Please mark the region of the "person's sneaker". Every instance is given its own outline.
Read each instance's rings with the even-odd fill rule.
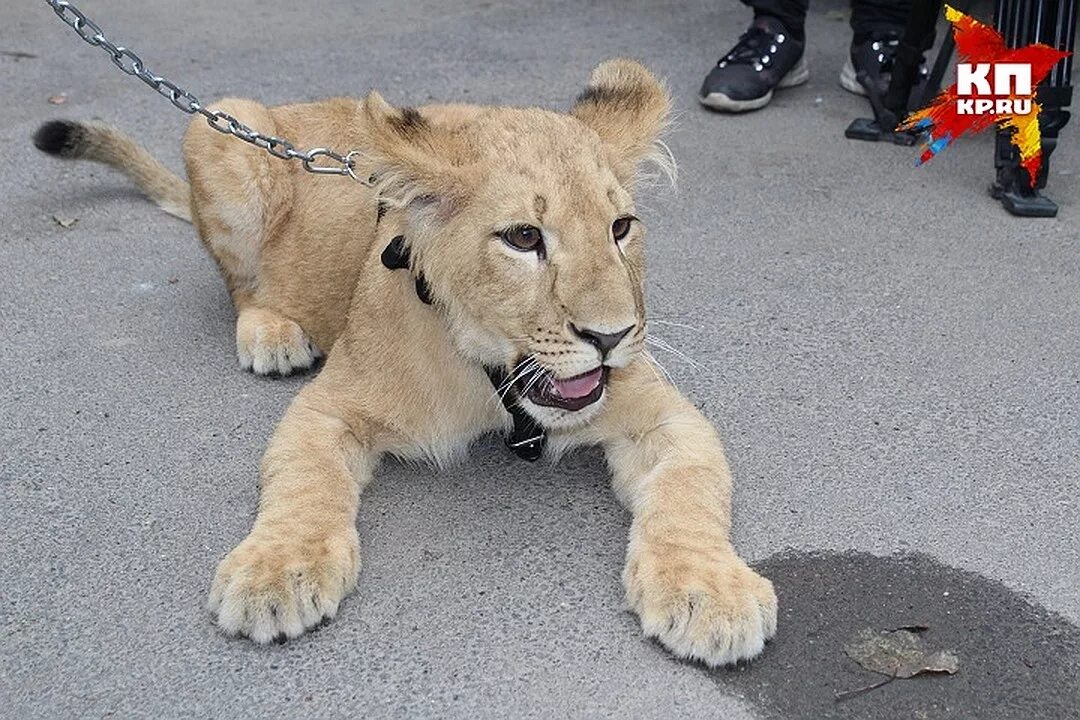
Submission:
[[[850,49],[850,54],[840,72],[840,84],[845,90],[863,96],[868,96],[867,88],[859,82],[858,75],[860,69],[866,72],[865,82],[876,88],[882,97],[887,90],[901,35],[901,30],[874,33],[860,42],[853,39]],[[924,60],[919,69],[919,78],[912,89],[914,93],[920,91],[929,75]]]
[[[758,16],[733,49],[721,58],[706,78],[699,93],[699,102],[712,109],[733,112],[741,112],[762,108],[770,102],[775,88],[792,87],[806,82],[809,75],[807,64],[803,58],[804,42],[796,41],[780,21],[768,16]]]

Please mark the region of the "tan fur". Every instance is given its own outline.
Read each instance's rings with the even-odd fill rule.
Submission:
[[[166,168],[143,148],[115,128],[101,123],[82,123],[78,125],[80,132],[76,144],[64,153],[65,157],[91,160],[117,168],[132,178],[146,194],[166,212],[186,221],[191,221],[188,184]]]
[[[643,227],[636,221],[626,241],[613,242],[610,223],[634,211],[631,183],[668,119],[669,99],[664,87],[640,64],[618,59],[599,66],[569,115],[538,109],[449,105],[401,111],[373,93],[362,101],[343,99],[273,108],[235,99],[217,104],[261,132],[286,137],[303,147],[325,146],[362,152],[360,176],[377,178],[374,190],[338,177],[312,176],[194,121],[183,140],[193,222],[229,285],[238,314],[237,343],[241,364],[258,372],[287,372],[310,365],[320,349],[329,355],[319,375],[301,391],[278,426],[262,463],[262,497],[251,533],[220,563],[209,601],[222,629],[262,641],[296,636],[334,614],[357,582],[360,560],[355,519],[361,493],[384,454],[444,463],[461,454],[475,437],[507,427],[507,415],[494,395],[481,364],[509,367],[528,355],[559,377],[574,376],[598,366],[599,352],[570,331],[569,323],[606,332],[633,327],[606,360],[612,368],[602,401],[576,412],[524,404],[549,431],[553,448],[599,443],[607,453],[617,495],[633,514],[624,578],[628,600],[647,633],[681,656],[719,665],[755,656],[776,628],[776,600],[771,584],[741,561],[730,543],[731,479],[719,440],[709,422],[653,369],[642,350],[645,333]],[[517,222],[544,230],[547,258],[511,250],[497,236],[499,229]],[[414,260],[410,271],[383,268],[379,254],[397,234],[405,234]],[[424,305],[414,291],[414,276],[424,274],[436,303]],[[380,199],[388,211],[377,221]]]

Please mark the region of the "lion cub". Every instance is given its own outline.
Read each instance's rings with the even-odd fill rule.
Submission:
[[[649,70],[630,60],[601,63],[569,113],[530,108],[440,105],[398,110],[378,95],[270,108],[243,99],[216,104],[263,134],[285,137],[302,147],[326,146],[359,152],[358,176],[371,179],[371,187],[338,177],[313,176],[194,120],[182,148],[190,186],[113,128],[92,124],[49,122],[34,136],[38,148],[57,156],[98,160],[126,171],[164,210],[191,221],[224,276],[237,312],[236,343],[240,365],[257,373],[291,373],[327,354],[325,366],[294,400],[273,436],[262,463],[259,511],[249,535],[219,564],[208,603],[222,629],[262,642],[298,636],[336,614],[341,600],[356,587],[361,561],[356,519],[359,498],[384,454],[447,463],[480,435],[526,425],[555,453],[586,443],[605,449],[617,497],[633,514],[623,579],[628,600],[646,633],[680,656],[717,666],[756,656],[775,631],[777,607],[773,586],[740,560],[730,541],[731,478],[717,434],[701,413],[651,367],[644,351],[644,227],[635,210],[632,192],[637,167],[652,156],[669,114],[669,94]]]

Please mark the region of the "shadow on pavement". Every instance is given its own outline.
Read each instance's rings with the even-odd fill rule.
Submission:
[[[1077,718],[1080,711],[1080,629],[1059,615],[1027,601],[1022,595],[977,574],[948,567],[925,555],[874,556],[864,553],[817,553],[784,552],[756,564],[757,569],[774,581],[781,602],[780,629],[763,656],[746,667],[711,673],[719,684],[757,704],[764,716],[789,720],[837,718],[911,719],[1048,720]],[[922,636],[928,645],[954,650],[960,657],[960,671],[954,676],[923,676],[892,683],[838,702],[833,694],[866,686],[883,678],[862,668],[845,656],[841,646],[862,628],[882,630],[917,624],[930,627]]]

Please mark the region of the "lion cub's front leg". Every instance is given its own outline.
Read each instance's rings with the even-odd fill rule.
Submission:
[[[755,657],[776,630],[777,600],[771,583],[748,567],[735,551],[729,539],[731,490],[730,474],[717,435],[705,418],[673,388],[639,368],[628,368],[623,384],[614,389],[608,438],[604,442],[614,474],[616,494],[634,512],[623,579],[630,607],[639,616],[645,635],[655,638],[679,657],[699,660],[713,667]]]
[[[258,375],[288,375],[297,370],[305,370],[311,367],[322,354],[321,350],[311,341],[299,324],[273,311],[253,305],[238,305],[238,315],[236,325],[236,344],[238,361],[242,369],[251,371]]]
[[[258,514],[249,535],[219,563],[208,603],[221,628],[232,634],[243,634],[258,642],[294,637],[334,616],[343,597],[355,587],[360,565],[359,546],[355,523],[360,491],[370,478],[374,462],[361,443],[362,434],[339,418],[314,382],[298,395],[279,425],[262,463],[262,490]]]

